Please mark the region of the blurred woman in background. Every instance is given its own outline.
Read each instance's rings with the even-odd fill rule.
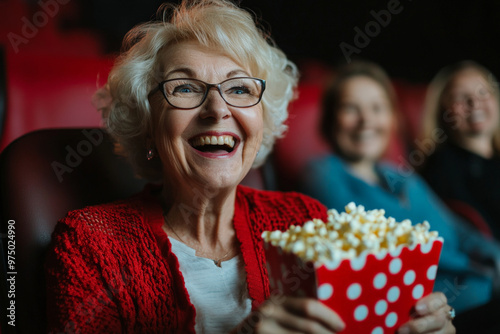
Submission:
[[[451,207],[460,212],[468,206],[479,213],[496,239],[500,241],[500,107],[498,82],[489,70],[474,62],[465,61],[444,68],[435,77],[429,87],[426,104],[424,128],[424,140],[433,145],[431,152],[423,152],[428,158],[421,172],[424,177],[439,196]]]
[[[416,173],[412,175],[401,175],[395,166],[381,161],[395,128],[396,97],[388,77],[379,66],[368,62],[353,62],[339,70],[333,82],[324,92],[323,111],[321,122],[321,134],[332,147],[332,153],[310,162],[304,171],[301,182],[301,191],[319,200],[329,208],[342,210],[348,202],[353,201],[357,204],[364,205],[367,210],[383,208],[388,216],[392,216],[397,220],[409,219],[414,223],[429,221],[433,230],[437,230],[445,240],[435,285],[435,289],[446,292],[452,306],[460,312],[485,304],[493,298],[498,277],[492,276],[490,272],[498,272],[498,266],[487,266],[488,261],[500,262],[500,248],[498,244],[489,242],[454,216]],[[450,291],[449,282],[459,282],[459,287],[467,287],[456,291]]]

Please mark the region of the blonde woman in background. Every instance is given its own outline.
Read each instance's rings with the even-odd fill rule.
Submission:
[[[453,208],[459,209],[466,205],[471,207],[481,215],[495,238],[500,241],[500,105],[498,81],[489,70],[475,62],[465,61],[444,68],[436,75],[429,87],[425,108],[424,137],[427,151],[423,152],[428,158],[421,171],[423,176],[438,195]]]

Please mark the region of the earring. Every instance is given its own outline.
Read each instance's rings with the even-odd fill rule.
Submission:
[[[155,156],[155,152],[154,152],[153,148],[149,148],[147,152],[146,157],[148,161],[152,160]]]

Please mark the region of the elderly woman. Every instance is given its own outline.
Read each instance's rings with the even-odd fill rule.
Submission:
[[[51,332],[112,333],[323,333],[340,331],[345,325],[335,312],[314,299],[283,297],[271,299],[261,235],[264,230],[284,229],[312,218],[326,218],[326,207],[304,195],[259,191],[238,185],[251,167],[261,164],[284,129],[283,124],[297,78],[295,66],[259,30],[248,13],[223,0],[205,1],[185,1],[177,7],[167,7],[162,22],[148,23],[135,28],[126,37],[127,48],[111,72],[108,82],[113,101],[105,116],[109,130],[141,176],[161,182],[161,186],[150,186],[134,198],[75,211],[59,222],[53,235],[53,247],[47,261],[49,328]],[[406,333],[454,333],[448,313],[450,309],[443,294],[433,294],[417,302],[415,317],[401,330]]]

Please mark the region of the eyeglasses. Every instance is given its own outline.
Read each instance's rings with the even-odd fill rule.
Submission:
[[[150,94],[160,90],[168,103],[172,106],[179,109],[191,109],[196,108],[203,104],[207,97],[210,89],[216,88],[223,99],[227,104],[231,106],[244,108],[253,106],[259,103],[265,89],[265,80],[249,77],[238,77],[228,79],[218,84],[211,84],[195,79],[188,78],[172,79],[161,82]]]

